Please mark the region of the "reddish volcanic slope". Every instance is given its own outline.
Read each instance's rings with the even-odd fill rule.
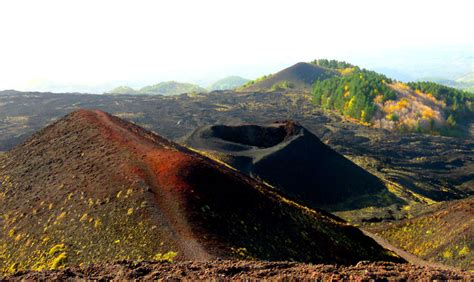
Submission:
[[[72,265],[125,259],[138,260],[168,259],[176,255],[175,260],[207,260],[217,258],[250,258],[276,260],[292,260],[308,262],[355,263],[361,260],[398,260],[357,229],[326,213],[306,208],[286,199],[270,188],[242,174],[135,125],[100,111],[79,110],[73,113],[41,131],[0,159],[0,221],[2,228],[0,234],[0,270],[56,268],[66,264]]]

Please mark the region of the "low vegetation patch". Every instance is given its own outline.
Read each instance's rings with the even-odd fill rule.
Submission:
[[[415,217],[398,223],[393,223],[385,222],[368,227],[395,245],[425,259],[432,261],[473,270],[472,262],[474,258],[473,247],[474,249],[474,239],[473,234],[474,220],[472,217],[474,198],[450,202],[437,204],[429,208],[433,211],[426,212]]]

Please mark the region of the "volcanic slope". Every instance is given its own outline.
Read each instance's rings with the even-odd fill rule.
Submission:
[[[7,270],[57,268],[65,264],[69,265],[126,259],[133,260],[207,260],[215,258],[249,258],[350,264],[363,260],[399,260],[357,229],[326,213],[306,208],[283,197],[267,186],[221,164],[164,139],[135,125],[100,111],[78,110],[36,134],[23,144],[8,152],[2,159],[0,166],[1,183],[0,206],[2,228],[0,234],[0,269]]]
[[[338,74],[337,72],[313,64],[302,62],[296,64],[280,71],[267,77],[248,82],[248,83],[239,90],[246,91],[261,91],[276,90],[289,89],[309,91],[316,80],[329,78]]]
[[[466,199],[446,202],[436,204],[428,208],[421,214],[415,217],[398,222],[384,222],[368,226],[367,228],[388,240],[392,244],[408,251],[424,259],[431,261],[459,267],[473,271],[474,267],[474,196]]]
[[[299,124],[292,121],[283,121],[265,125],[246,124],[233,126],[223,125],[217,125],[201,127],[194,132],[186,139],[184,144],[215,156],[233,167],[250,175],[264,180],[288,194],[313,207],[356,208],[366,203],[383,205],[386,198],[391,196],[382,181],[333,150],[322,142],[314,135]],[[392,199],[385,204],[391,204],[398,199]]]

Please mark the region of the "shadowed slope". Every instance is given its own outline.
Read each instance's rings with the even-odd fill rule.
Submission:
[[[198,129],[186,140],[186,144],[199,150],[208,151],[217,155],[226,162],[240,170],[269,182],[286,193],[298,198],[312,206],[334,206],[347,202],[352,198],[356,199],[362,196],[381,194],[386,190],[384,184],[377,178],[353,163],[324,144],[314,135],[296,123],[291,121],[279,122],[263,126],[257,125],[244,125],[232,126],[220,125],[208,126]],[[365,203],[355,203],[350,207],[356,207]]]
[[[134,125],[102,112],[81,110],[73,113],[38,133],[26,142],[7,153],[0,163],[0,209],[2,228],[0,235],[0,270],[56,268],[64,264],[74,264],[127,259],[136,260],[167,259],[177,254],[175,259],[206,260],[218,257],[231,258],[253,257],[261,259],[317,262],[354,263],[361,260],[396,260],[372,240],[353,227],[323,212],[311,210],[289,201],[262,184],[222,165]]]

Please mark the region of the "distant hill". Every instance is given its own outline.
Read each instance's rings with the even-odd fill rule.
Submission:
[[[457,79],[456,81],[460,82],[473,83],[474,83],[474,72],[472,73],[470,73],[463,76]]]
[[[2,227],[0,231],[0,273],[26,269],[56,269],[69,265],[89,264],[95,262],[126,260],[132,261],[209,260],[218,258],[278,260],[289,260],[320,263],[354,264],[363,260],[401,261],[356,228],[325,212],[301,206],[268,186],[215,161],[181,146],[135,125],[100,111],[79,110],[52,124],[0,158],[0,210]]]
[[[186,93],[202,93],[207,92],[207,90],[197,85],[188,83],[182,83],[174,81],[170,81],[166,82],[162,82],[154,85],[146,86],[138,90],[125,86],[121,86],[113,89],[105,94],[115,95],[126,94],[131,94],[154,95],[178,95]]]
[[[474,197],[466,199],[436,204],[428,208],[428,210],[419,216],[396,223],[386,222],[374,225],[371,229],[388,240],[393,244],[427,260],[438,262],[467,269],[474,270],[474,220],[473,216],[474,212]]]
[[[250,80],[237,76],[231,76],[224,78],[217,81],[212,84],[209,88],[211,91],[216,90],[231,90],[240,87],[249,81]]]
[[[312,85],[316,80],[329,78],[337,74],[336,72],[330,69],[309,63],[300,62],[275,74],[264,76],[258,79],[249,82],[242,86],[239,90],[244,91],[262,91],[285,90],[291,89],[298,90],[304,90],[309,91]]]
[[[116,95],[121,94],[139,94],[138,91],[130,87],[126,86],[119,86],[106,93],[107,94],[112,94]]]
[[[386,189],[382,181],[353,163],[324,144],[313,134],[295,122],[289,121],[262,125],[249,124],[239,125],[217,125],[205,126],[194,131],[184,143],[189,146],[213,154],[225,162],[241,171],[262,179],[279,189],[313,207],[338,207],[335,209],[361,208],[368,204],[372,205],[376,202],[380,205],[384,205],[384,199],[377,197],[381,195],[387,196]]]
[[[455,80],[457,84],[458,82],[459,88],[464,89],[473,93],[474,93],[474,72],[465,75]]]
[[[160,94],[161,95],[177,95],[185,93],[202,93],[207,92],[206,89],[194,84],[187,83],[183,83],[172,81],[163,82],[153,85],[144,87],[137,91],[140,93],[152,95]]]
[[[439,77],[434,77],[430,78],[430,77],[420,79],[417,81],[428,81],[433,82],[447,86],[467,91],[473,93],[474,93],[474,73],[470,73],[453,80],[448,79]]]

